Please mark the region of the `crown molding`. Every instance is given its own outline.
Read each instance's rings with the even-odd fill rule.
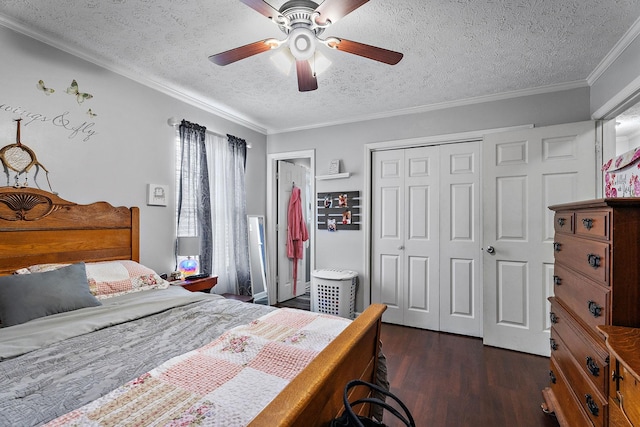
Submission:
[[[376,120],[405,115],[416,114],[439,110],[484,103],[534,95],[570,90],[589,86],[585,80],[571,82],[506,92],[491,95],[487,95],[459,100],[445,102],[426,105],[367,115],[358,116],[343,120],[285,129],[274,129],[268,128],[268,135],[298,131],[341,125],[370,120]]]
[[[618,42],[614,46],[590,74],[587,78],[588,85],[592,87],[595,81],[604,74],[604,73],[624,51],[640,34],[640,17],[634,23]]]

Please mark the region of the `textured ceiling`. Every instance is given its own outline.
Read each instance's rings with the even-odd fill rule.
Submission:
[[[640,133],[640,103],[630,107],[616,118],[616,136],[629,137],[637,137]]]
[[[405,53],[399,65],[391,66],[320,46],[319,50],[333,62],[328,70],[318,76],[319,90],[299,93],[294,69],[288,76],[279,71],[270,59],[275,52],[269,51],[224,67],[217,66],[208,60],[209,55],[267,38],[284,38],[278,27],[263,16],[237,0],[3,0],[0,4],[0,22],[138,80],[182,94],[200,105],[232,116],[256,129],[270,133],[414,111],[452,102],[536,88],[585,84],[590,75],[640,15],[640,1],[629,0],[372,0],[328,28],[321,37],[336,36]],[[266,0],[277,10],[285,0]]]

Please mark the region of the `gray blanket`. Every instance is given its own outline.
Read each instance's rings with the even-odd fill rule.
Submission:
[[[173,357],[204,345],[234,326],[248,323],[272,310],[271,307],[228,300],[212,295],[171,289],[150,291],[105,300],[103,306],[52,316],[0,330],[0,379],[0,426],[28,426],[39,425],[90,402]]]

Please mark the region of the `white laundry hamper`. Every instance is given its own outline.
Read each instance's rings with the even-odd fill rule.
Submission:
[[[315,270],[311,273],[311,311],[315,312],[335,315],[351,319],[355,318],[355,304],[357,281],[357,273],[349,270],[325,269]]]

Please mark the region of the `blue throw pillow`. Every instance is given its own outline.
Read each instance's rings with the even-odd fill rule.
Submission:
[[[33,319],[87,307],[100,306],[101,302],[94,297],[90,292],[84,263],[79,263],[48,272],[19,275],[0,276],[0,318],[3,326],[11,326],[23,323]]]

